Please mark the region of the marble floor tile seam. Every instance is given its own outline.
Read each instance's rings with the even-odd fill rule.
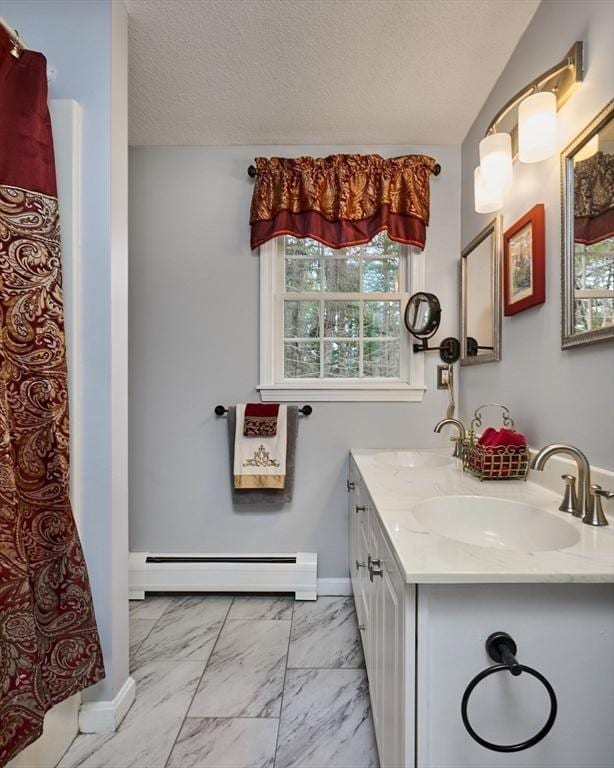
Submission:
[[[278,727],[275,744],[275,748],[273,758],[273,768],[276,768],[276,764],[279,744],[279,735],[281,727],[281,716],[283,712],[284,702],[284,696],[286,688],[286,682],[288,670],[288,664],[292,631],[294,620],[295,601],[292,606],[290,631],[288,639],[288,644],[286,654],[284,677],[282,688],[280,704],[280,714]]]
[[[152,625],[149,631],[146,636],[144,636],[138,646],[131,651],[130,656],[133,658],[135,658],[143,644],[155,629],[162,617],[166,611],[170,607],[170,603],[166,606],[158,617],[152,620]],[[129,614],[129,624],[131,617],[129,612]]]
[[[221,624],[220,629],[211,650],[209,657],[205,663],[203,671],[195,687],[194,692],[186,709],[185,714],[176,735],[164,765],[167,768],[171,759],[172,754],[177,742],[186,722],[188,713],[190,710],[195,697],[201,684],[210,661],[213,656],[224,626],[225,626],[230,608],[234,600],[234,596],[230,603],[223,622]]]
[[[129,655],[131,658],[135,656],[145,641],[149,636],[154,629],[159,619],[151,620],[152,625],[146,635],[143,636],[138,644],[133,648],[129,650]],[[150,621],[145,619],[140,621]]]
[[[257,622],[266,621],[270,622],[273,621],[281,623],[285,622],[288,623],[292,623],[292,619],[279,619],[257,618],[228,618],[224,620],[224,624],[228,623],[232,623],[240,621],[246,622],[244,621]]]
[[[232,595],[201,595],[189,593],[184,595],[176,595],[171,598],[168,605],[159,618],[158,623],[149,634],[133,657],[136,665],[153,660],[174,660],[186,659],[207,661],[225,623],[234,598]],[[174,637],[177,626],[182,624],[187,625],[181,637]],[[173,613],[179,613],[178,620],[170,623]],[[203,611],[214,615],[202,616]],[[199,614],[201,620],[205,624],[199,624]],[[197,613],[193,613],[191,606]]]
[[[216,715],[212,716],[190,715],[186,715],[185,720],[213,720],[217,719],[238,720],[279,720],[281,717],[263,716],[252,716],[248,715],[228,716],[220,716]]]
[[[358,666],[311,666],[301,665],[299,666],[287,665],[287,669],[292,670],[320,670],[327,671],[344,669],[347,670],[365,670],[365,664]]]

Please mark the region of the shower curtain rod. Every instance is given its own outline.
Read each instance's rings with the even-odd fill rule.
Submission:
[[[256,166],[252,164],[248,167],[247,171],[249,178],[255,178],[257,175],[257,170]],[[433,172],[436,177],[441,173],[441,165],[438,163],[436,163]]]

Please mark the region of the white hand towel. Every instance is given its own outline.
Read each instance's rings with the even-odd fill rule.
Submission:
[[[287,406],[280,404],[277,423],[277,432],[275,436],[269,437],[244,437],[245,404],[237,404],[236,411],[235,443],[234,454],[234,489],[269,488],[283,489],[285,487],[286,471],[287,427]]]

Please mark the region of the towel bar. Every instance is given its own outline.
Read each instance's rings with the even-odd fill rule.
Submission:
[[[312,405],[307,404],[297,410],[299,413],[305,416],[309,416],[313,411]],[[214,410],[215,415],[219,416],[223,416],[228,413],[228,409],[222,405],[217,405]]]

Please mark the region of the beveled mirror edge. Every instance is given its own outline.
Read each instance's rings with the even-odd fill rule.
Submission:
[[[501,361],[501,296],[502,232],[502,217],[499,212],[470,242],[461,252],[460,267],[461,273],[460,288],[460,306],[461,316],[460,321],[461,351],[460,366],[468,366]],[[467,290],[466,259],[475,248],[491,234],[493,235],[493,268],[494,274],[491,288],[492,294],[494,318],[493,339],[493,350],[482,355],[466,356],[467,333],[466,328],[466,298]]]
[[[570,207],[573,203],[573,191],[571,187],[573,176],[567,172],[574,154],[583,146],[608,122],[614,117],[614,100],[613,98],[561,153],[560,169],[561,177],[561,350],[569,349],[614,339],[614,326],[573,334],[574,316],[574,284],[573,231],[573,212]]]

